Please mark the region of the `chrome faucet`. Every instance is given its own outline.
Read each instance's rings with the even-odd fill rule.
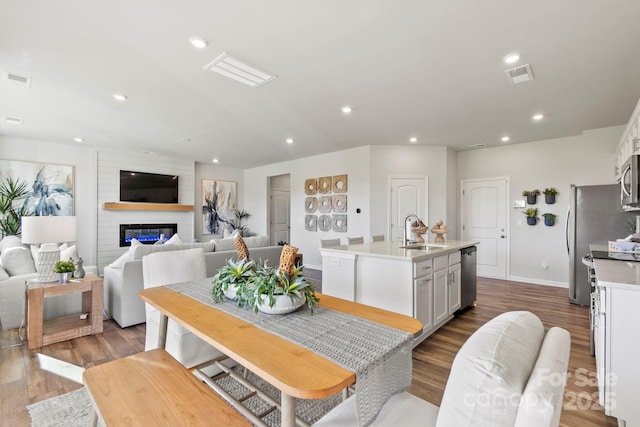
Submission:
[[[404,221],[405,225],[403,244],[404,245],[408,245],[406,244],[412,243],[411,236],[412,238],[412,230],[411,232],[412,223],[410,220],[411,217],[415,218],[415,219],[419,224],[420,220],[415,214],[410,214],[406,216]]]

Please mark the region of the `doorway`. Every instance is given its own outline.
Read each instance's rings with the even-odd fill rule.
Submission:
[[[290,243],[290,174],[269,177],[269,186],[270,190],[269,205],[269,232],[271,245],[276,245],[280,242],[285,242]]]
[[[509,213],[507,196],[509,187],[509,182],[507,178],[495,178],[491,179],[471,180],[462,181],[461,208],[461,239],[479,241],[477,256],[477,276],[503,279],[507,279],[509,260]]]

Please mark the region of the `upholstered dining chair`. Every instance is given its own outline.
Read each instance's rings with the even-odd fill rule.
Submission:
[[[142,258],[143,270],[143,283],[145,289],[169,284],[202,279],[206,278],[206,267],[204,253],[201,248],[183,250],[151,253]],[[166,351],[187,368],[193,367],[223,356],[223,354],[171,319],[168,322],[166,342]],[[145,351],[157,348],[160,316],[159,311],[145,302],[146,318],[146,328]],[[211,375],[219,372],[218,367],[213,368],[218,372],[206,372]]]
[[[359,236],[357,237],[347,237],[347,240],[349,245],[356,244],[360,244],[364,243],[364,239],[363,236]]]
[[[383,241],[385,240],[385,236],[383,235],[372,235],[372,242],[376,242]]]
[[[330,247],[339,246],[341,245],[339,237],[335,239],[321,239],[320,242],[320,247],[322,248],[326,248]]]

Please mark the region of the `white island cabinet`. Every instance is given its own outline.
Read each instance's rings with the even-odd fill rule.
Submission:
[[[478,244],[476,242],[447,241],[444,245],[429,244],[433,246],[423,250],[400,248],[398,242],[378,242],[320,249],[322,257],[323,269],[322,293],[414,317],[422,322],[423,330],[416,340],[417,344],[453,317],[453,313],[460,308],[460,249]]]
[[[631,262],[595,259],[594,263],[598,289],[594,306],[596,360],[597,376],[599,392],[599,402],[605,409],[605,414],[617,418],[620,426],[640,426],[640,363],[638,363],[640,352],[640,311],[640,262]]]

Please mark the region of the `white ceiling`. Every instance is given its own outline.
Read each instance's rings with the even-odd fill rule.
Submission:
[[[474,144],[499,145],[502,135],[509,135],[515,143],[578,135],[584,130],[626,124],[640,95],[640,0],[410,0],[236,1],[202,0],[182,1],[4,0],[0,6],[0,69],[33,78],[29,91],[0,83],[0,135],[74,144],[73,137],[82,137],[90,145],[182,156],[203,162],[219,157],[221,165],[245,168],[363,145],[404,145],[415,135],[423,145],[447,145],[461,151]],[[202,68],[224,51],[278,75],[275,80],[255,90]],[[508,84],[502,57],[513,50],[523,53],[519,65],[530,63],[536,80],[518,85]],[[198,51],[187,40],[193,36],[208,39],[209,47]],[[110,96],[116,91],[128,95],[128,102],[117,102]],[[24,118],[24,125],[7,124],[6,116]],[[538,111],[547,115],[543,122],[533,122],[530,117]],[[347,103],[354,111],[347,117],[339,110]],[[296,141],[291,146],[284,142],[289,136]]]

